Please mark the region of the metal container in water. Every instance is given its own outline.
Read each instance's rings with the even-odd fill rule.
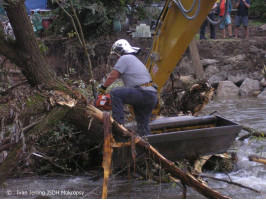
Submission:
[[[162,154],[163,156],[172,161],[183,159],[194,159],[200,156],[209,155],[226,152],[233,143],[238,134],[242,128],[240,125],[221,117],[217,116],[207,116],[201,117],[186,116],[182,117],[169,117],[163,118],[153,121],[150,125],[151,131],[173,129],[179,129],[176,131],[150,135],[146,137],[148,142]],[[113,167],[118,168],[125,167],[127,160],[131,158],[130,148],[122,148],[120,149],[115,149],[113,159]],[[146,157],[143,149],[137,148],[137,157],[142,156]]]

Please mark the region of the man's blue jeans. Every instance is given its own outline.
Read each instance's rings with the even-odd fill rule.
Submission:
[[[111,90],[112,109],[112,113],[113,117],[118,123],[123,124],[125,123],[123,105],[125,104],[129,104],[133,106],[135,117],[137,124],[137,133],[142,136],[145,135],[149,135],[150,133],[149,122],[152,112],[156,105],[158,100],[156,93],[156,92],[144,90],[141,87],[137,86],[136,88],[132,87],[123,87],[115,88]]]

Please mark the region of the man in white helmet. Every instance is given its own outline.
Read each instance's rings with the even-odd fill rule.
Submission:
[[[125,104],[129,104],[133,106],[134,111],[137,124],[137,133],[142,136],[150,134],[149,122],[152,112],[156,105],[158,100],[157,97],[157,90],[155,84],[153,84],[151,77],[146,67],[135,55],[140,52],[140,48],[132,47],[126,40],[122,39],[115,42],[112,48],[111,54],[115,54],[119,58],[113,69],[109,75],[106,80],[99,88],[100,92],[104,93],[107,88],[118,78],[122,78],[123,84],[124,82],[124,87],[118,87],[111,90],[112,109],[112,113],[113,117],[119,124],[125,124],[123,105]]]

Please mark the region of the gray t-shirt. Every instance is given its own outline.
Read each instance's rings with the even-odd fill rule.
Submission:
[[[120,57],[115,65],[114,69],[121,73],[121,77],[123,81],[125,87],[132,87],[143,84],[148,83],[152,80],[150,75],[146,67],[136,56],[130,54],[128,55],[124,55]],[[142,87],[144,91],[145,90],[154,91],[156,92],[157,90],[151,86],[149,87]]]

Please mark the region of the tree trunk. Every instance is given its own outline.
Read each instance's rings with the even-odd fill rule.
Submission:
[[[24,4],[24,0],[12,1],[14,0],[4,0],[7,4],[6,9],[7,15],[12,26],[14,34],[16,39],[13,43],[8,40],[5,40],[4,35],[0,35],[0,53],[16,64],[20,68],[22,72],[26,77],[29,82],[32,86],[43,85],[47,89],[61,88],[62,83],[56,76],[54,72],[47,64],[39,48],[30,20],[29,16],[27,14]]]

